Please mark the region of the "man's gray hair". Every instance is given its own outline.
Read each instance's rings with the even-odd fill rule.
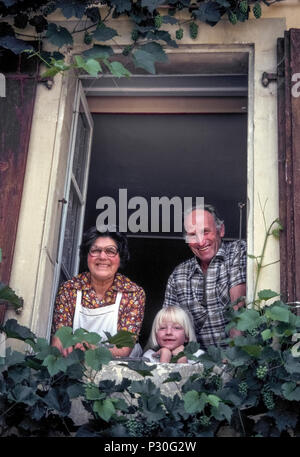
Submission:
[[[218,231],[220,230],[222,225],[224,224],[224,220],[222,220],[219,216],[217,211],[213,205],[207,204],[203,204],[205,205],[196,205],[188,209],[184,214],[184,221],[188,215],[192,212],[199,209],[199,210],[203,210],[209,212],[214,218],[215,223]]]

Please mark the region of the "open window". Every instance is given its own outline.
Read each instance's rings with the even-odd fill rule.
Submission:
[[[95,80],[87,77],[82,80],[95,127],[94,131],[84,225],[84,230],[95,224],[100,211],[96,209],[96,201],[105,195],[116,201],[117,211],[135,197],[143,198],[148,204],[148,230],[141,232],[128,232],[131,260],[124,273],[144,288],[147,296],[145,317],[141,337],[142,345],[147,340],[155,314],[162,305],[167,279],[177,264],[191,256],[190,250],[184,241],[181,233],[159,231],[155,233],[151,232],[151,198],[165,196],[171,201],[173,197],[179,197],[183,201],[184,197],[204,197],[206,203],[215,204],[225,221],[227,239],[246,238],[247,164],[248,53],[202,53],[186,61],[186,54],[169,56],[169,63],[158,69],[158,75],[152,76],[139,74],[127,79],[117,79],[107,76]],[[120,192],[123,188],[123,193],[120,201]],[[132,213],[132,208],[128,213],[128,218]]]

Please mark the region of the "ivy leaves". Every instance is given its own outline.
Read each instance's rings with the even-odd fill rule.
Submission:
[[[131,2],[130,0],[111,0],[111,3],[114,7],[115,5],[116,12],[119,14],[121,14],[125,12],[129,12],[130,11],[132,7]]]
[[[74,334],[71,327],[62,327],[56,332],[55,337],[59,338],[64,348],[71,347],[69,346],[74,346],[78,343],[86,342],[86,343],[95,345],[98,344],[101,338],[98,334],[93,332],[89,332],[81,328],[76,330],[75,330]]]
[[[282,391],[284,396],[287,400],[294,401],[300,401],[300,386],[296,386],[298,385],[294,382],[287,382],[282,385]]]
[[[22,326],[14,319],[9,319],[2,328],[1,330],[6,334],[7,338],[16,338],[22,341],[30,342],[34,342],[35,336],[27,327],[23,326]]]
[[[13,305],[16,310],[22,308],[23,304],[23,300],[19,297],[16,294],[12,288],[1,282],[0,283],[0,299],[3,300],[7,301],[9,304]],[[0,41],[1,43],[1,38]]]
[[[112,62],[106,61],[108,62],[104,62],[110,71],[112,75],[113,75],[119,78],[124,76],[126,77],[130,77],[131,75],[131,73],[126,69],[122,63],[117,61]]]
[[[219,2],[212,1],[208,1],[208,2],[201,3],[198,9],[193,13],[194,17],[201,21],[205,22],[211,25],[215,25],[216,24],[220,21],[221,17],[221,11]],[[226,2],[227,6],[230,4]],[[223,6],[225,6],[224,3]]]
[[[81,68],[86,71],[86,72],[92,76],[96,77],[102,70],[100,63],[95,59],[91,58],[86,59],[83,57],[79,55],[74,57],[76,65],[76,67],[80,69]]]
[[[163,404],[161,396],[160,390],[151,380],[147,379],[146,381],[133,381],[131,385],[130,392],[138,394],[139,404],[143,411],[145,415],[145,419],[149,422],[154,422],[162,419],[165,417],[165,413],[163,409]]]
[[[65,18],[69,19],[73,17],[75,17],[81,20],[86,12],[86,6],[84,2],[74,1],[71,2],[66,0],[57,0],[56,3],[56,7],[61,9],[62,12]]]
[[[152,14],[154,11],[154,10],[164,3],[165,3],[165,0],[142,0],[141,3],[141,4],[144,9],[144,7],[147,8]]]
[[[117,31],[115,29],[108,27],[102,22],[97,26],[97,27],[95,31],[92,34],[92,36],[94,40],[103,42],[111,40],[113,38],[118,35]]]
[[[15,54],[20,54],[25,51],[29,50],[33,50],[33,48],[30,44],[26,43],[22,40],[18,39],[14,36],[0,36],[0,47],[2,47],[11,51]]]
[[[9,7],[13,5],[18,1],[16,0],[2,0],[2,2],[6,5],[4,6]]]
[[[169,0],[170,7],[168,11],[160,12],[159,8],[165,4],[165,0],[141,0],[134,2],[127,0],[105,0],[100,3],[105,7],[105,16],[101,17],[100,9],[87,0],[56,0],[36,2],[26,2],[19,0],[6,0],[1,2],[3,6],[0,13],[4,17],[8,17],[8,21],[0,23],[0,46],[17,54],[30,50],[35,54],[31,45],[23,41],[20,31],[25,29],[28,25],[32,26],[36,34],[31,36],[40,42],[41,49],[45,41],[56,47],[59,52],[69,51],[73,47],[75,34],[81,33],[79,40],[85,45],[92,45],[91,50],[96,46],[102,46],[109,41],[123,50],[123,55],[132,60],[135,67],[152,74],[156,73],[156,63],[167,62],[167,55],[162,46],[173,47],[178,47],[177,42],[183,38],[184,30],[182,24],[186,23],[191,37],[196,40],[200,21],[215,26],[226,13],[233,24],[248,19],[250,8],[247,0],[243,0],[239,2],[230,2],[226,0],[210,0],[194,3],[190,9],[190,0]],[[46,78],[53,77],[58,73],[74,68],[94,76],[108,72],[117,77],[128,77],[131,73],[125,68],[126,64],[118,59],[111,48],[110,55],[104,58],[100,56],[86,57],[85,50],[74,58],[74,62],[66,64],[64,57],[57,59],[53,57],[47,62],[48,70],[41,76]],[[124,42],[118,22],[114,21],[122,15],[126,16],[133,26],[132,43],[120,44]],[[50,19],[52,14],[58,9],[66,20],[57,23]],[[185,9],[189,16],[182,21],[179,16],[175,18],[176,13]],[[253,8],[257,18],[261,0],[258,0]],[[128,31],[126,31],[126,40],[128,41]],[[74,28],[75,19],[77,23]]]
[[[114,54],[114,53],[113,49],[109,46],[103,45],[97,45],[97,44],[82,53],[85,58],[99,59],[103,59],[108,58]]]
[[[210,405],[215,407],[218,408],[220,400],[220,398],[215,395],[209,394],[207,396],[207,394],[203,392],[200,395],[198,391],[192,390],[191,390],[184,395],[184,402],[186,411],[190,413],[201,412],[202,412],[206,404],[211,404]]]
[[[140,47],[140,48],[133,52],[133,56],[134,62],[136,68],[141,68],[145,69],[149,73],[155,74],[155,62],[167,62],[167,57],[165,52],[160,44],[155,42],[151,42],[153,43],[148,43]]]
[[[143,380],[134,380],[123,377],[122,382],[118,383],[111,379],[97,382],[93,373],[99,373],[111,358],[110,352],[102,345],[82,351],[76,348],[66,357],[62,357],[57,348],[51,346],[42,338],[38,338],[27,328],[19,325],[15,320],[8,321],[2,329],[10,337],[17,338],[29,344],[34,352],[28,355],[8,350],[5,357],[0,358],[0,405],[3,412],[0,433],[14,433],[13,425],[21,436],[48,436],[49,431],[67,435],[76,428],[70,418],[71,399],[83,397],[82,405],[93,414],[93,419],[77,431],[77,436],[158,436],[213,436],[222,425],[229,424],[240,433],[243,429],[245,435],[279,436],[298,426],[300,393],[299,381],[300,371],[299,356],[294,356],[291,347],[300,329],[299,316],[294,315],[286,304],[279,300],[258,310],[243,308],[233,312],[234,325],[243,328],[243,336],[228,341],[229,345],[226,349],[210,346],[206,352],[197,358],[199,369],[191,376],[172,371],[161,385],[171,383],[175,393],[174,397],[164,396],[155,373],[157,366],[143,361],[130,361],[126,366],[141,376]],[[61,328],[57,333],[65,347],[81,342],[97,345],[101,342],[97,334],[80,329],[73,333],[71,328]],[[129,345],[133,336],[124,331],[119,334],[108,338],[117,345]],[[268,329],[276,339],[276,346],[272,348],[271,341],[263,336]],[[192,353],[198,349],[198,344],[194,342],[188,344],[185,350]],[[274,298],[278,295],[267,289],[261,292],[260,296]],[[254,407],[258,412],[256,423],[251,420]]]
[[[73,45],[73,38],[69,31],[64,27],[56,25],[55,23],[49,23],[48,25],[48,29],[46,35],[46,37],[49,41],[51,43],[59,48],[65,45]]]
[[[53,59],[50,60],[49,69],[42,76],[44,77],[55,76],[58,72],[65,71],[72,67],[83,70],[92,76],[96,77],[99,73],[103,73],[105,68],[113,75],[117,77],[129,77],[131,74],[122,63],[116,60],[111,62],[111,57],[115,55],[111,46],[94,44],[93,47],[74,57],[74,64],[70,65],[65,65],[61,59],[57,60]],[[147,73],[155,74],[156,70],[155,66],[157,62],[167,62],[167,56],[161,44],[155,42],[155,40],[135,48],[132,53],[132,56],[135,67],[144,69]],[[58,28],[55,24],[50,24],[46,35],[50,42],[60,47],[66,44],[72,44],[72,37],[68,31],[62,27]],[[102,42],[109,41],[118,34],[115,30],[102,24],[91,34],[93,40]],[[170,37],[169,32],[160,32],[159,38],[164,39],[170,44],[177,46]],[[156,38],[155,33],[151,37]]]

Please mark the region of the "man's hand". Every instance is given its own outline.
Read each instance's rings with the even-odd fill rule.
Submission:
[[[235,302],[241,297],[245,297],[246,293],[246,284],[244,283],[231,288],[229,292],[230,294],[231,302]],[[238,330],[234,328],[230,329],[229,334],[230,338],[234,338],[240,336],[242,336],[243,333],[239,330]],[[236,311],[240,308],[245,305],[245,302],[242,300],[232,306],[235,312]]]
[[[232,303],[236,302],[240,297],[245,297],[246,295],[246,285],[247,284],[244,283],[240,284],[231,288],[229,292],[230,298]],[[236,303],[233,307],[233,308],[235,311],[239,309],[240,307],[244,306],[245,303],[242,299],[240,302]]]
[[[240,336],[244,335],[243,334],[242,331],[239,330],[235,328],[231,328],[233,329],[230,329],[229,334],[230,338],[234,338]]]

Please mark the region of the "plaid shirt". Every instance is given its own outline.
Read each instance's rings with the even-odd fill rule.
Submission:
[[[203,273],[195,256],[177,266],[169,278],[168,281],[165,295],[164,306],[177,305],[189,311],[193,317],[197,339],[200,344],[202,349],[206,349],[210,345],[217,345],[226,346],[220,341],[226,338],[225,327],[228,322],[224,314],[226,306],[231,302],[229,292],[231,288],[240,284],[246,283],[246,243],[242,241],[225,242],[223,241],[216,255],[212,260],[205,275]]]

